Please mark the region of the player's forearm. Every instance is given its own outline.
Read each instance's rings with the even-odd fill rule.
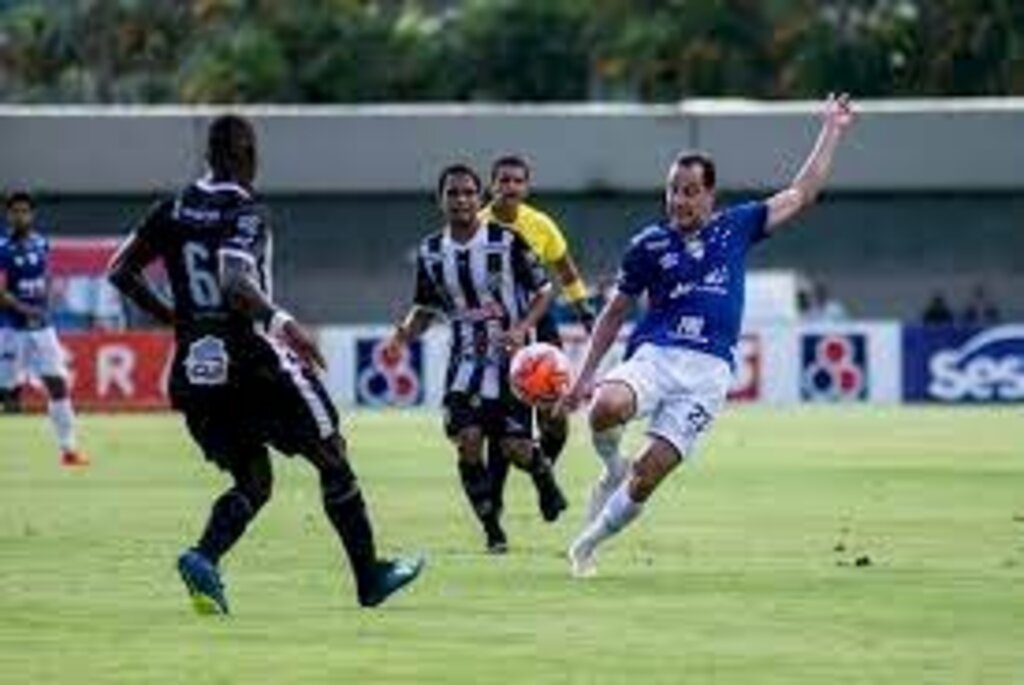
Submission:
[[[814,202],[830,175],[835,151],[839,141],[841,132],[839,128],[827,122],[822,127],[814,146],[797,175],[793,179],[790,187],[799,191],[804,205]]]
[[[601,312],[597,319],[589,342],[580,374],[580,378],[591,379],[600,363],[616,339],[629,311],[630,301],[625,296],[616,295]]]
[[[434,317],[434,313],[430,310],[420,306],[414,305],[396,329],[395,334],[399,342],[406,344],[422,335],[432,324]]]
[[[521,324],[524,329],[531,329],[535,328],[551,306],[555,295],[553,286],[549,285],[540,290],[533,298]]]
[[[226,270],[221,277],[221,287],[227,302],[232,309],[246,317],[258,322],[269,325],[278,309],[249,274],[240,270]]]
[[[137,307],[148,314],[161,323],[168,325],[174,325],[174,316],[173,307],[156,291],[145,277],[141,273],[119,270],[113,270],[108,277],[112,285]]]

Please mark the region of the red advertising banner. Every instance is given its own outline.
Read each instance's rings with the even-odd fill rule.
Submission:
[[[108,332],[92,331],[60,334],[60,340],[67,354],[73,401],[77,409],[92,411],[160,410],[170,407],[165,386],[174,348],[173,336],[168,332],[158,331]],[[37,409],[45,406],[45,392],[33,383],[24,397],[27,409]]]
[[[736,402],[757,402],[761,397],[762,373],[762,350],[761,339],[757,334],[744,333],[738,342],[735,358],[735,372],[732,386],[729,393],[729,400]]]

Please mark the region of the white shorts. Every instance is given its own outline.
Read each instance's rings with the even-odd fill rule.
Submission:
[[[629,359],[612,368],[599,383],[620,382],[630,386],[635,396],[637,417],[650,417],[647,434],[662,438],[674,446],[682,459],[690,456],[700,435],[704,432],[724,406],[732,378],[732,372],[728,363],[716,357],[681,347],[664,347],[644,343]]]
[[[24,330],[0,329],[0,388],[10,388],[24,382],[26,373],[36,377],[67,377],[65,353],[52,326],[37,330]]]

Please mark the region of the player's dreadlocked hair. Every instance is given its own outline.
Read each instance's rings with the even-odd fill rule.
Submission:
[[[214,177],[234,179],[246,183],[251,182],[255,175],[256,163],[256,138],[254,129],[248,120],[240,116],[230,114],[220,116],[212,121],[208,129],[207,160]]]

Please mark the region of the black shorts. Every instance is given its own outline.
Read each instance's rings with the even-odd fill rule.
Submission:
[[[547,312],[541,319],[536,326],[536,338],[537,342],[546,342],[561,348],[562,343],[557,322],[551,312]]]
[[[460,392],[449,392],[444,399],[444,427],[449,438],[454,438],[466,428],[479,427],[486,437],[492,439],[517,438],[531,439],[533,435],[533,412],[529,406],[512,397],[500,399],[488,399]]]
[[[227,382],[213,385],[197,384],[189,381],[186,364],[187,350],[181,351],[175,361],[171,387],[172,405],[183,413],[191,435],[208,459],[229,470],[234,463],[267,454],[268,446],[287,455],[314,452],[323,441],[338,434],[338,414],[323,385],[315,375],[302,367],[293,354],[261,338],[249,343],[250,347],[230,362]]]

